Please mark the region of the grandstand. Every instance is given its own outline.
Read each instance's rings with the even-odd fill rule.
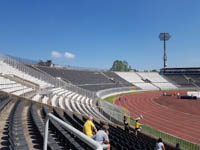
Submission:
[[[90,70],[86,70],[74,69],[59,67],[52,67],[36,66],[40,69],[55,77],[58,77],[62,79],[67,82],[71,83],[85,89],[92,91],[97,91],[105,89],[120,87],[127,86],[132,86],[132,84],[131,84],[125,80],[124,80],[119,77],[114,73],[109,71],[105,71],[95,70],[96,71]]]
[[[134,128],[132,133],[126,133],[123,129],[122,123],[124,115],[124,111],[121,106],[114,105],[103,100],[101,98],[113,94],[129,92],[133,89],[136,91],[175,90],[183,88],[194,88],[198,86],[200,82],[198,74],[169,74],[160,74],[156,72],[116,72],[96,70],[88,70],[74,69],[59,67],[47,67],[30,64],[25,64],[11,57],[4,55],[0,55],[0,115],[1,121],[0,126],[1,132],[0,137],[3,141],[0,144],[0,149],[22,150],[33,149],[43,149],[45,120],[48,113],[51,113],[60,119],[77,129],[77,131],[82,131],[83,125],[86,120],[87,116],[93,116],[95,125],[99,130],[105,123],[109,124],[110,130],[109,138],[112,149],[123,150],[135,149],[136,150],[150,150],[154,149],[156,139],[141,132],[137,138],[134,133]],[[65,149],[79,150],[86,149],[94,149],[91,145],[65,128],[53,119],[49,119],[48,149],[54,150]],[[167,150],[174,149],[173,145],[165,143]]]
[[[171,83],[160,75],[159,73],[155,72],[116,72],[119,76],[128,81],[134,85],[142,89],[143,90],[162,90],[177,89],[177,86]]]
[[[200,68],[166,68],[165,71],[162,69],[161,70],[161,74],[162,74],[171,81],[174,82],[182,88],[192,89],[199,88],[199,80]]]

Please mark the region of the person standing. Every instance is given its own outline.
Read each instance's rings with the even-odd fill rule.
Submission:
[[[97,132],[97,130],[93,122],[92,123],[93,119],[92,117],[88,117],[88,119],[85,123],[83,128],[83,132],[89,137],[92,138],[93,134],[93,130],[96,134]]]
[[[165,150],[165,148],[164,144],[162,140],[162,138],[159,138],[157,141],[156,145],[155,150]]]
[[[129,133],[129,127],[128,120],[126,116],[124,116],[124,121],[123,119],[124,125],[124,127],[125,131]]]
[[[136,120],[135,125],[135,134],[137,137],[138,132],[141,131],[142,128],[139,126],[143,124],[139,123],[139,120]]]

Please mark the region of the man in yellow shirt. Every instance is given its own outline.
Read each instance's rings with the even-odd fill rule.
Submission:
[[[135,125],[135,131],[136,129],[135,133],[137,137],[137,133],[139,130],[140,132],[142,128],[139,126],[143,124],[139,123],[139,120],[136,120]]]
[[[85,123],[83,128],[83,132],[89,137],[92,138],[93,136],[93,130],[96,134],[97,132],[97,130],[93,122],[92,123],[93,118],[92,117],[88,117],[88,119]]]

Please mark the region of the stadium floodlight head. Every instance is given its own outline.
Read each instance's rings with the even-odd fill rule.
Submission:
[[[159,37],[161,41],[162,39],[164,41],[165,40],[169,40],[171,36],[169,33],[160,33]]]
[[[162,41],[164,41],[164,54],[163,58],[164,64],[164,73],[165,71],[166,66],[167,68],[166,60],[167,62],[166,48],[166,41],[170,39],[171,37],[172,36],[168,33],[160,33],[159,35],[159,39]]]

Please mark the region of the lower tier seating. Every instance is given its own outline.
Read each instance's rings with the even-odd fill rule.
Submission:
[[[87,115],[79,115],[75,113],[67,111],[63,111],[62,109],[53,108],[49,106],[38,104],[34,102],[19,100],[14,100],[4,95],[0,95],[0,108],[2,108],[0,111],[1,124],[0,128],[7,131],[0,135],[0,139],[4,139],[4,142],[0,142],[0,149],[21,150],[27,150],[31,149],[36,150],[42,150],[43,148],[44,132],[45,118],[48,113],[51,113],[65,122],[73,126],[78,130],[82,132],[83,126],[87,119]],[[140,132],[136,138],[134,129],[129,133],[125,131],[123,127],[119,125],[106,122],[102,120],[98,120],[94,119],[94,123],[97,129],[101,129],[104,124],[109,124],[109,137],[112,150],[150,150],[154,149],[156,140],[144,134]],[[80,137],[73,135],[73,133],[67,130],[61,125],[57,122],[50,118],[49,124],[48,145],[48,150],[61,150],[65,149],[78,150],[93,150],[86,142],[82,141]],[[169,147],[166,145],[166,150],[172,150],[173,147]],[[2,138],[7,135],[8,139]],[[3,144],[6,140],[7,145],[3,145]]]

